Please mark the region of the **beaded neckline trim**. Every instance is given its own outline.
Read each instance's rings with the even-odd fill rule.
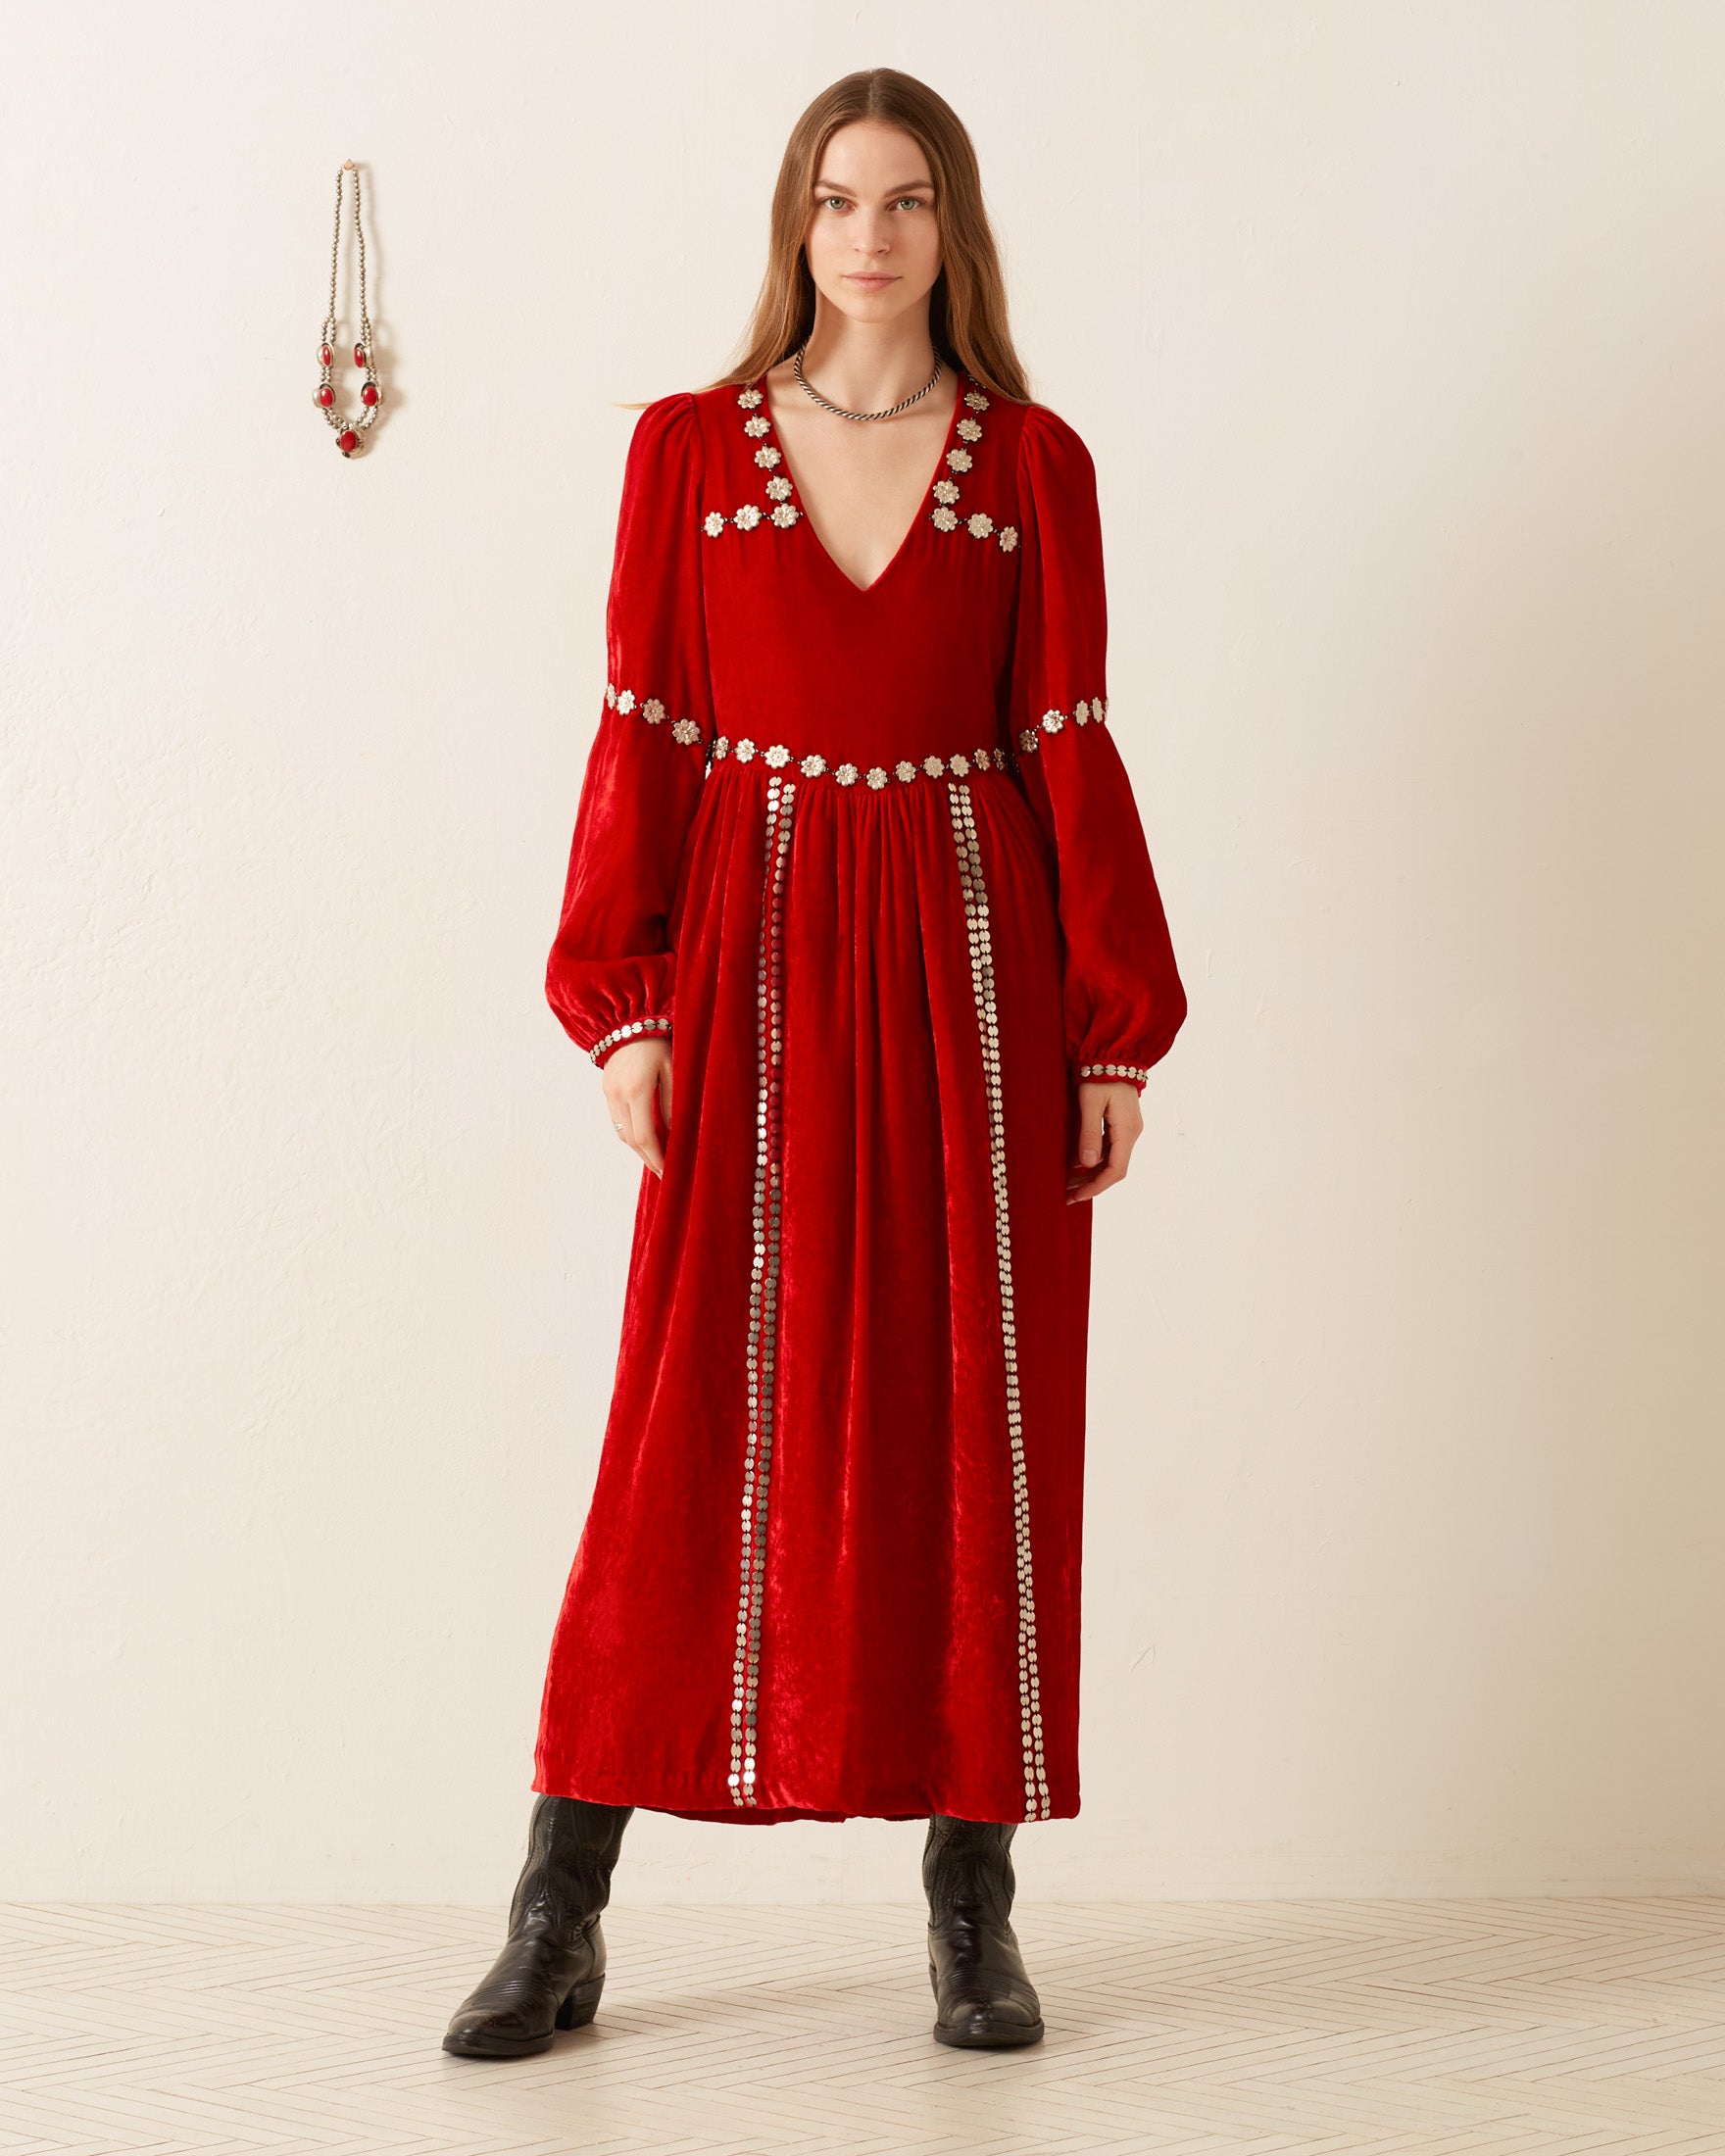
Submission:
[[[961,490],[958,477],[972,469],[971,448],[982,439],[983,429],[978,416],[989,409],[990,400],[983,392],[972,388],[962,398],[968,415],[959,419],[956,431],[959,438],[944,460],[948,470],[936,479],[931,490],[935,506],[929,515],[935,529],[947,534],[963,528],[973,538],[985,540],[992,536],[1003,553],[1010,553],[1016,548],[1019,534],[1012,524],[999,525],[986,512],[978,511],[965,514],[960,510]]]
[[[764,484],[766,503],[764,511],[759,504],[745,503],[729,515],[714,510],[703,518],[703,527],[708,536],[716,537],[729,525],[746,532],[765,523],[784,530],[799,522],[804,513],[791,500],[794,489],[790,478],[779,468],[783,463],[782,451],[770,440],[771,420],[760,408],[765,400],[762,389],[752,386],[740,390],[736,401],[746,414],[742,430],[754,445],[753,460],[767,475]]]
[[[707,513],[702,521],[707,536],[717,537],[731,526],[747,532],[764,524],[785,530],[795,525],[806,514],[791,500],[796,489],[783,467],[783,453],[770,438],[773,423],[764,409],[765,393],[756,384],[739,390],[736,401],[745,414],[742,430],[754,445],[753,462],[765,471],[765,507],[747,502],[728,514],[717,510]],[[1004,554],[1015,550],[1019,535],[1014,525],[998,523],[983,510],[964,514],[958,506],[961,499],[960,477],[973,468],[973,447],[984,434],[978,415],[989,410],[990,398],[972,386],[962,397],[963,413],[958,417],[940,473],[931,486],[933,505],[928,516],[937,531],[948,533],[962,529],[975,540],[993,539]]]

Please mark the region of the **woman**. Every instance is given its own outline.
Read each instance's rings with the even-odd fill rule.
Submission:
[[[539,1728],[530,1847],[499,1962],[451,2022],[448,2050],[522,2056],[593,2017],[605,1972],[599,1918],[632,1806],[724,1821],[928,1817],[923,1865],[938,2039],[970,2046],[1032,2042],[1044,2026],[1010,1920],[1015,1824],[1077,1813],[1080,1526],[1091,1200],[1122,1179],[1142,1125],[1138,1096],[1187,1011],[1135,800],[1108,723],[1103,568],[1093,463],[1074,430],[1027,395],[969,137],[947,104],[910,76],[875,69],[838,81],[802,116],[773,198],[771,260],[743,362],[720,382],[647,405],[630,443],[608,617],[608,688],[581,796],[547,994],[568,1033],[600,1068],[613,1125],[643,1162],[615,1391],[596,1484],[553,1643]]]

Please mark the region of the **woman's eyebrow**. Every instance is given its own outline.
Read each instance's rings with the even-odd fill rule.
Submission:
[[[924,178],[883,189],[883,197],[888,198],[920,189],[932,192],[933,184],[931,179]],[[843,185],[821,177],[814,180],[813,186],[814,191],[848,194],[854,191]]]

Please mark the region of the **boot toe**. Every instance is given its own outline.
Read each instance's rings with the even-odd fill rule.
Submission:
[[[452,2018],[441,2048],[455,2056],[517,2057],[551,2047],[554,2032],[549,2021],[542,2025],[526,2010],[518,2007],[491,2010],[463,2008]]]
[[[1033,2043],[1043,2038],[1044,2024],[1039,2014],[1013,1998],[962,2002],[938,2019],[933,2033],[938,2040],[954,2046],[986,2048],[1007,2047]]]
[[[1020,1990],[995,1992],[982,1988],[968,1988],[938,2002],[934,2034],[945,2043],[976,2047],[1002,2047],[1038,2041],[1045,2032],[1038,2001],[1033,1994]]]

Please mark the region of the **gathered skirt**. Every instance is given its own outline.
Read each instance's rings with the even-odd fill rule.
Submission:
[[[1076,1813],[1082,1487],[1091,1206],[1064,1197],[1077,1114],[1062,1046],[1062,942],[1053,852],[1012,771],[997,767],[872,792],[731,758],[712,765],[691,828],[671,927],[676,962],[671,1118],[662,1178],[642,1170],[614,1390],[596,1480],[557,1624],[541,1711],[534,1788],[705,1819],[1062,1817]]]

